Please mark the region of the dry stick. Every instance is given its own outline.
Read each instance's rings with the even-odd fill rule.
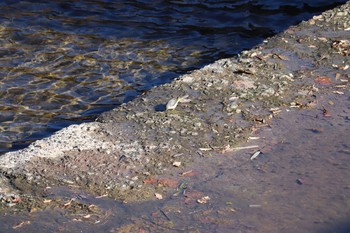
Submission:
[[[171,220],[162,209],[159,208],[160,212],[165,216],[168,221],[172,221]]]
[[[251,146],[237,147],[231,149],[233,150],[237,150],[250,149],[257,148],[260,146],[256,145],[251,145]]]

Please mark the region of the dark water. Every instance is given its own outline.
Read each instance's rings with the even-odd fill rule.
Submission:
[[[221,1],[217,0],[189,1],[76,1],[25,1],[3,0],[0,5],[0,153],[20,148],[37,139],[47,136],[63,127],[73,123],[92,120],[97,114],[115,107],[134,98],[141,93],[155,86],[171,81],[174,77],[222,58],[232,56],[259,43],[265,38],[279,32],[288,27],[345,1],[311,0],[277,1],[261,0]]]

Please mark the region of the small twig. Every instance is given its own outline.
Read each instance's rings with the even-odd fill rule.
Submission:
[[[159,209],[160,212],[165,216],[168,221],[172,221],[171,220],[162,209]]]
[[[237,150],[250,149],[257,148],[260,146],[256,145],[252,145],[252,146],[236,147],[231,149],[233,150]]]

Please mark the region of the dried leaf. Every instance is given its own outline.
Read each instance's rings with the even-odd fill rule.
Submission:
[[[12,227],[13,229],[17,229],[23,227],[25,225],[27,225],[31,223],[30,221],[22,221],[22,222]]]
[[[320,76],[316,78],[315,81],[317,83],[323,85],[328,85],[332,83],[332,82],[331,78],[330,78],[326,76]]]
[[[336,74],[335,78],[336,76],[336,80],[340,80],[338,79],[343,75],[340,73],[336,73]]]
[[[158,179],[152,178],[148,178],[143,181],[145,184],[154,184],[158,182]]]
[[[198,173],[191,170],[190,171],[184,172],[180,175],[183,177],[191,177],[197,175]]]
[[[331,115],[327,109],[323,108],[323,116],[328,117],[332,116]]]
[[[178,185],[178,180],[166,178],[161,178],[163,179],[159,179],[158,182],[157,180],[158,184],[168,187],[172,188],[176,188]]]

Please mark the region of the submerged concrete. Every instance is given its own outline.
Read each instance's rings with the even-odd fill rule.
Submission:
[[[314,108],[317,94],[331,85],[335,93],[349,95],[350,67],[350,2],[344,5],[293,27],[274,37],[267,39],[264,43],[249,51],[244,51],[237,57],[220,60],[212,64],[178,78],[171,83],[155,88],[134,100],[100,116],[97,122],[74,125],[60,131],[48,138],[35,142],[25,149],[0,156],[1,184],[0,192],[6,204],[17,204],[16,198],[9,199],[8,195],[30,195],[31,199],[44,197],[47,187],[60,185],[69,186],[77,186],[96,195],[106,195],[113,198],[128,201],[154,198],[154,192],[164,192],[174,185],[168,184],[160,187],[151,182],[153,176],[166,174],[172,166],[183,168],[204,157],[236,151],[238,143],[245,142],[257,126],[269,123],[283,109]],[[188,95],[185,101],[180,101],[174,110],[166,110],[165,106],[169,100]],[[23,206],[27,205],[23,196]]]

